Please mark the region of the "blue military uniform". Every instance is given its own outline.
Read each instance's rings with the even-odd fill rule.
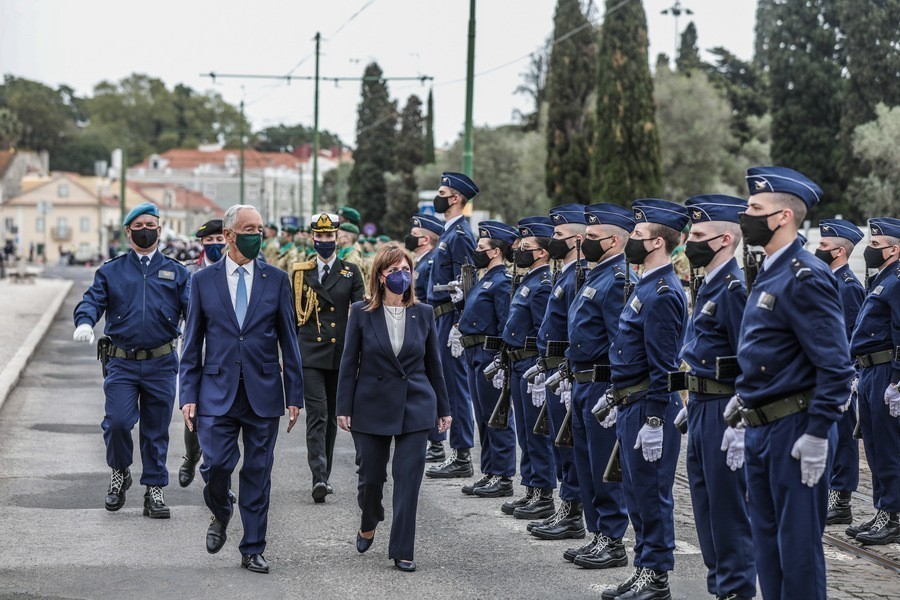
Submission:
[[[478,280],[466,299],[464,309],[460,317],[458,328],[464,349],[464,358],[467,371],[469,390],[472,400],[481,449],[481,471],[483,475],[510,478],[515,474],[515,452],[516,440],[514,428],[496,429],[487,426],[501,391],[483,376],[484,369],[493,362],[498,350],[486,350],[484,346],[485,336],[499,338],[508,317],[510,301],[511,278],[503,263],[490,269]],[[497,239],[511,245],[517,234],[517,229],[495,221],[487,221],[479,224],[479,238]]]
[[[859,417],[866,456],[872,475],[873,497],[875,507],[885,519],[890,515],[896,531],[897,514],[900,510],[900,419],[891,416],[885,397],[888,384],[900,382],[900,262],[895,261],[883,267],[869,280],[867,294],[860,309],[857,322],[851,338],[850,349],[859,369],[858,395]],[[900,218],[879,218],[869,220],[870,235],[900,237]],[[873,529],[883,529],[891,523],[871,523]],[[862,541],[862,532],[856,539]],[[862,543],[875,543],[872,539]]]
[[[616,441],[615,431],[601,426],[592,413],[593,407],[609,386],[608,377],[594,377],[594,365],[609,367],[609,347],[617,332],[619,318],[624,308],[625,283],[633,278],[633,272],[625,265],[624,254],[620,253],[602,260],[588,274],[584,285],[569,308],[568,338],[570,343],[566,356],[575,378],[572,394],[572,426],[574,461],[583,507],[586,529],[595,535],[591,543],[573,553],[575,565],[589,567],[606,567],[621,566],[600,553],[610,552],[610,543],[619,548],[628,524],[628,518],[621,483],[605,482],[603,476]],[[629,234],[634,226],[631,209],[611,204],[598,204],[584,207],[587,225],[613,225]],[[622,546],[621,557],[628,562]],[[596,555],[584,559],[581,554]]]
[[[727,426],[721,415],[734,392],[734,375],[717,377],[716,366],[718,357],[731,357],[736,355],[741,322],[747,297],[742,273],[734,257],[708,273],[698,291],[694,310],[686,331],[683,358],[693,379],[688,404],[688,437],[686,463],[694,515],[703,558],[708,570],[707,587],[709,593],[718,597],[728,597],[731,593],[747,599],[756,595],[756,572],[746,493],[746,482],[742,468],[728,468],[721,446]],[[714,221],[738,223],[738,212],[746,210],[746,200],[714,193],[690,198],[685,203],[693,223]]]
[[[186,315],[189,293],[189,273],[182,264],[156,250],[149,260],[132,251],[108,261],[96,271],[93,283],[74,310],[74,325],[96,325],[105,314],[106,319],[104,331],[114,346],[106,368],[107,373],[104,382],[105,400],[105,416],[101,424],[107,449],[107,463],[114,470],[127,470],[133,462],[132,430],[137,421],[141,422],[139,439],[142,462],[141,485],[166,487],[169,476],[166,464],[169,436],[168,432],[174,405],[178,359],[173,342],[180,336],[179,321]],[[144,205],[143,212],[132,211],[126,218],[125,227],[141,214],[157,214],[155,205],[151,210]]]
[[[736,389],[744,408],[744,421],[750,424],[745,435],[745,457],[750,513],[760,588],[765,599],[826,598],[824,554],[819,541],[823,532],[827,502],[827,481],[820,480],[811,487],[803,482],[801,462],[791,456],[804,434],[819,440],[829,440],[828,447],[833,447],[836,421],[841,417],[840,407],[849,395],[852,376],[837,283],[827,267],[795,241],[767,257],[749,295],[742,323],[737,355],[741,373],[736,380]],[[750,193],[775,192],[794,194],[810,207],[820,200],[821,189],[801,174],[781,167],[750,168],[747,179]],[[809,445],[810,437],[801,441]]]
[[[673,569],[675,544],[672,488],[680,446],[680,432],[672,425],[681,405],[679,394],[668,392],[668,372],[677,370],[687,322],[687,301],[680,281],[670,263],[642,274],[620,317],[617,332],[609,351],[613,388],[627,398],[627,405],[618,406],[616,431],[621,447],[622,478],[629,518],[635,531],[635,567],[654,570],[657,574]],[[644,199],[633,202],[635,223],[656,223],[681,232],[689,219],[684,207],[664,200]],[[663,443],[660,460],[649,462],[635,446],[640,432],[650,417],[662,419]]]

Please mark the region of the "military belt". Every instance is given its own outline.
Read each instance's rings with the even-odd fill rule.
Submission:
[[[479,345],[483,344],[487,336],[483,334],[473,334],[471,335],[464,335],[460,337],[460,342],[464,349],[472,346]]]
[[[456,310],[456,305],[452,302],[447,302],[440,305],[434,307],[434,311],[435,319],[447,313],[452,312]]]
[[[887,363],[893,360],[894,356],[894,349],[889,349],[865,355],[857,355],[856,359],[861,367],[872,367],[881,364]]]
[[[649,389],[649,379],[645,379],[636,384],[622,388],[612,388],[612,394],[616,403],[622,405],[628,405],[633,403],[644,396],[633,398],[631,397],[634,396]]]
[[[518,362],[518,361],[527,359],[538,355],[538,351],[524,348],[516,349],[508,351],[509,359],[513,362]]]
[[[566,359],[562,356],[546,356],[539,359],[538,363],[541,367],[543,371],[550,371],[555,369],[559,367]]]
[[[485,335],[483,341],[484,346],[484,350],[493,352],[497,352],[505,349],[505,344],[503,341],[502,337],[494,336],[489,336]]]
[[[599,382],[607,382],[611,379],[610,365],[602,364],[595,364],[592,369],[579,371],[572,374],[576,382],[582,383]]]
[[[669,392],[684,390],[703,395],[732,395],[736,392],[734,385],[729,383],[724,383],[714,379],[704,378],[680,372],[673,372],[669,374]]]
[[[120,348],[114,345],[110,346],[109,356],[112,357],[130,360],[146,360],[167,355],[175,351],[175,341],[172,342],[168,342],[159,347],[151,349],[141,349],[130,351]]]
[[[593,369],[589,370],[579,371],[573,373],[573,377],[577,383],[586,383],[593,382],[594,373]]]
[[[741,408],[740,412],[745,425],[751,427],[759,427],[808,409],[810,401],[813,397],[813,390],[797,393],[756,408]]]

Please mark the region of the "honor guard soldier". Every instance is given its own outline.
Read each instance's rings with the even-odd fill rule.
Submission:
[[[299,253],[294,240],[294,236],[298,231],[297,227],[290,225],[285,225],[282,230],[281,244],[273,264],[283,270],[289,272],[292,264],[303,258],[302,253]]]
[[[196,263],[184,265],[191,275],[202,269],[215,263],[222,258],[225,244],[221,219],[213,219],[200,226],[194,235],[202,244],[202,255]],[[186,488],[194,479],[197,465],[201,459],[201,450],[196,431],[192,431],[185,423],[184,430],[185,454],[179,473],[179,485]]]
[[[736,373],[717,372],[717,359],[735,357],[747,295],[742,273],[734,255],[741,238],[738,214],[746,209],[746,200],[726,195],[712,194],[692,197],[685,202],[692,224],[685,251],[694,275],[703,268],[706,274],[699,285],[692,280],[692,289],[697,290],[692,316],[688,324],[683,359],[688,366],[688,373],[672,373],[673,377],[681,375],[681,383],[672,389],[689,391],[689,400],[676,422],[687,419],[688,433],[686,464],[695,521],[702,554],[707,570],[707,590],[716,597],[735,600],[750,599],[756,595],[756,573],[743,467],[744,429],[729,427],[721,417],[733,394]]]
[[[681,205],[658,199],[640,199],[633,202],[633,214],[636,224],[625,247],[626,262],[643,266],[644,271],[620,316],[617,335],[610,347],[611,388],[599,403],[616,405],[602,425],[615,426],[619,443],[623,488],[630,520],[635,532],[634,574],[621,584],[602,593],[604,599],[650,600],[670,598],[667,572],[673,568],[675,543],[672,487],[680,448],[680,434],[673,422],[681,406],[679,393],[668,391],[668,372],[677,370],[687,322],[687,301],[680,281],[671,263],[671,253],[680,242],[682,230],[689,220],[686,209]]]
[[[828,265],[837,279],[847,339],[850,340],[865,293],[864,287],[850,269],[848,261],[854,247],[864,238],[864,233],[849,221],[838,219],[823,219],[819,224],[821,240],[814,254]],[[851,495],[857,488],[859,480],[859,442],[852,436],[857,423],[851,395],[841,407],[843,413],[837,423],[837,439],[832,468],[829,474],[829,492],[826,525],[852,524]]]
[[[336,233],[338,229],[338,215],[322,213],[313,217],[311,227],[317,257],[292,265],[291,280],[298,322],[297,336],[303,363],[304,403],[306,408],[308,461],[313,483],[311,494],[316,503],[322,503],[332,491],[329,481],[333,462],[333,452],[337,427],[336,400],[339,370],[350,307],[351,303],[363,300],[364,284],[359,267],[355,264],[343,261],[336,254]]]
[[[799,172],[783,167],[755,167],[748,170],[749,202],[740,222],[745,244],[763,247],[766,256],[750,291],[743,317],[737,355],[740,374],[736,381],[737,396],[727,406],[725,416],[730,419],[737,408],[745,425],[745,462],[751,522],[760,590],[765,599],[826,598],[825,565],[821,541],[827,509],[828,481],[821,478],[830,471],[830,448],[834,448],[836,422],[841,416],[840,408],[848,399],[853,375],[846,338],[837,282],[826,265],[802,248],[796,234],[809,209],[822,199],[820,187]]]
[[[359,235],[359,230],[358,226],[349,222],[340,224],[337,234],[337,241],[338,245],[337,254],[339,259],[345,262],[356,264],[362,271],[362,256],[358,248],[357,242]]]
[[[550,257],[561,265],[548,301],[546,311],[538,332],[537,345],[542,357],[538,363],[542,371],[534,381],[534,386],[540,390],[544,383],[565,362],[565,351],[568,345],[568,315],[569,307],[579,290],[587,265],[580,255],[580,245],[584,238],[585,224],[584,206],[580,204],[566,204],[551,209],[549,215],[554,226],[553,236],[548,247]],[[528,527],[531,534],[541,539],[584,538],[585,532],[578,480],[574,464],[574,454],[571,447],[562,447],[552,445],[557,478],[560,482],[560,504],[555,514],[540,522],[533,523]],[[568,411],[563,394],[557,395],[544,389],[547,404],[546,412],[549,417],[551,441],[556,439]],[[576,273],[581,273],[581,283],[576,283]],[[570,396],[570,382],[566,380],[569,390],[564,392]]]
[[[262,244],[262,252],[268,264],[275,264],[279,250],[278,233],[278,226],[273,222],[268,222],[264,228],[264,238]]]
[[[478,239],[472,262],[476,269],[484,270],[482,277],[475,283],[466,300],[458,325],[450,334],[451,353],[465,364],[481,449],[480,458],[481,478],[461,489],[464,494],[482,497],[503,497],[513,495],[512,478],[515,474],[515,429],[507,424],[506,428],[496,428],[488,425],[500,397],[502,388],[509,385],[505,368],[499,368],[490,382],[484,375],[484,370],[496,362],[502,363],[500,352],[505,352],[500,336],[507,321],[510,301],[511,279],[505,263],[518,232],[516,228],[497,221],[482,221],[478,227]]]
[[[525,373],[532,369],[538,360],[537,333],[543,320],[552,285],[549,263],[550,257],[548,248],[554,231],[550,217],[534,216],[518,221],[518,246],[514,255],[514,263],[521,279],[511,300],[508,318],[503,330],[502,338],[508,349],[510,368],[510,385],[517,439],[520,450],[520,465],[521,483],[527,489],[523,497],[504,503],[500,510],[519,519],[542,519],[555,513],[553,494],[557,481],[550,437],[535,432],[541,406],[545,400],[545,389],[535,391],[525,377]]]
[[[404,244],[407,250],[414,254],[415,274],[414,281],[416,296],[420,301],[425,301],[430,280],[430,273],[434,262],[435,252],[439,237],[444,232],[444,222],[432,215],[421,213],[413,216],[411,220],[412,226],[409,234],[405,237]],[[429,434],[426,455],[426,462],[441,462],[447,457],[442,443],[446,438],[446,433],[440,432],[436,425]]]
[[[866,456],[872,475],[874,507],[878,510],[874,518],[860,525],[848,528],[847,533],[864,545],[888,544],[900,541],[900,429],[900,394],[897,389],[900,378],[900,259],[900,218],[874,218],[869,221],[870,241],[864,252],[866,269],[878,269],[878,274],[869,280],[867,294],[863,302],[851,340],[851,351],[859,370],[858,394],[859,416]]]
[[[122,222],[132,250],[105,263],[97,271],[92,285],[74,311],[75,341],[93,343],[93,328],[105,314],[105,338],[100,340],[98,348],[106,361],[104,366],[105,416],[102,423],[107,462],[112,472],[105,502],[106,510],[117,511],[124,505],[126,493],[132,483],[130,467],[133,461],[132,428],[140,420],[139,438],[142,463],[141,484],[146,486],[143,514],[151,518],[169,518],[170,512],[165,503],[162,490],[168,483],[167,457],[169,430],[174,404],[178,359],[175,349],[175,340],[180,334],[178,326],[187,309],[189,293],[189,274],[183,265],[158,251],[159,213],[157,206],[151,203],[143,203],[131,210]]]
[[[438,194],[434,199],[435,212],[445,215],[446,221],[435,252],[427,294],[427,301],[434,309],[438,335],[442,351],[442,364],[451,407],[452,425],[449,433],[451,452],[444,462],[428,469],[425,475],[430,478],[460,478],[471,477],[474,473],[470,451],[474,444],[474,426],[465,368],[461,361],[455,359],[450,353],[449,338],[452,329],[459,319],[459,311],[448,291],[435,290],[435,286],[445,286],[453,282],[460,282],[463,264],[471,264],[475,241],[468,220],[463,214],[466,203],[477,195],[479,189],[469,177],[460,173],[445,172],[442,176]]]
[[[597,265],[588,272],[584,286],[571,304],[568,328],[569,349],[565,352],[575,381],[572,394],[572,431],[575,466],[581,494],[586,528],[592,535],[592,539],[581,547],[566,550],[562,556],[580,567],[598,569],[626,566],[628,561],[622,539],[629,525],[621,483],[604,482],[604,473],[616,441],[615,430],[601,427],[591,412],[599,397],[604,395],[609,385],[609,347],[617,332],[619,318],[624,307],[626,284],[634,275],[625,263],[623,251],[627,239],[635,224],[631,209],[617,205],[604,203],[584,207],[587,225],[586,236],[581,248],[585,259]]]

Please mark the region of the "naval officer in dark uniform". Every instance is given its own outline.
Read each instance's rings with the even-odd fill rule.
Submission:
[[[142,465],[141,484],[146,486],[143,515],[153,518],[169,518],[170,512],[165,503],[162,488],[168,484],[169,475],[166,465],[169,436],[168,432],[174,406],[178,359],[174,342],[180,334],[178,323],[186,315],[190,288],[189,274],[182,264],[158,251],[160,225],[158,207],[151,203],[143,203],[130,211],[122,222],[132,251],[110,260],[97,270],[92,284],[74,311],[75,341],[93,343],[93,328],[105,314],[105,334],[111,341],[104,382],[105,416],[101,425],[107,450],[106,458],[112,472],[105,502],[106,510],[117,511],[124,505],[126,492],[132,483],[130,467],[133,461],[132,428],[140,420],[139,436]]]

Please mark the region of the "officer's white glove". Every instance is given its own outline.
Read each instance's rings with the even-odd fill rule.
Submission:
[[[546,400],[546,388],[545,381],[547,376],[543,373],[539,373],[535,378],[532,385],[531,393],[533,405],[538,408],[542,407]]]
[[[663,446],[663,427],[652,427],[648,424],[644,424],[639,431],[634,449],[642,449],[644,459],[649,462],[655,462],[661,458]]]
[[[674,426],[679,429],[682,429],[682,427],[687,420],[687,407],[684,405],[676,416],[673,422]]]
[[[792,457],[800,460],[802,482],[811,488],[816,485],[825,471],[828,454],[828,440],[803,433],[794,444],[791,453]]]
[[[458,282],[453,281],[448,284],[454,286],[450,293],[450,298],[453,303],[458,303],[464,301],[464,293]]]
[[[605,418],[600,423],[603,428],[608,429],[615,425],[617,418],[617,408],[614,404],[614,399],[611,390],[608,390],[603,396],[602,395],[592,409],[592,413],[597,413],[605,407],[612,406]]]
[[[571,405],[572,387],[571,382],[568,378],[564,378],[560,383],[559,388],[560,399],[560,403],[564,404],[567,411],[571,410]]]
[[[85,342],[90,344],[94,342],[94,333],[91,325],[85,323],[78,326],[73,333],[73,340],[77,342]]]
[[[897,384],[889,384],[884,393],[884,399],[889,408],[889,412],[892,417],[900,417],[900,392]]]
[[[857,393],[858,385],[858,377],[854,377],[854,378],[851,384],[851,392],[849,396],[845,402],[840,406],[840,410],[842,413],[848,410],[852,404],[852,400]]]
[[[614,406],[609,412],[605,419],[600,423],[603,428],[608,429],[612,427],[616,424],[617,418],[617,407]]]
[[[506,370],[501,368],[497,370],[492,379],[492,384],[494,388],[499,390],[503,388],[504,383],[506,375]]]
[[[457,327],[451,327],[447,345],[450,349],[451,355],[455,358],[459,358],[462,354],[464,350],[460,340],[461,340],[462,335]]]
[[[736,416],[738,412],[741,407],[741,404],[738,395],[733,395],[724,409],[723,417],[726,422],[730,422]]]
[[[745,445],[744,441],[745,431],[744,427],[727,427],[724,433],[720,449],[726,453],[726,464],[733,472],[741,468],[744,463],[744,453]]]
[[[541,368],[539,365],[535,365],[524,371],[523,378],[531,382],[537,374],[541,372]]]

